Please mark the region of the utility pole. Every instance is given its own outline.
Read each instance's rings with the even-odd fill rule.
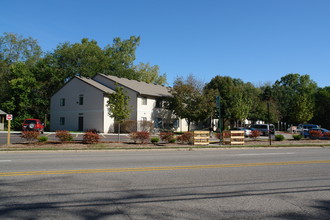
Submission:
[[[267,102],[268,117],[268,126],[269,130],[268,128],[269,142],[270,146],[272,143],[271,144],[271,139],[270,124],[270,104],[271,103]]]
[[[220,96],[217,96],[216,99],[216,106],[218,114],[218,130],[219,128],[220,138],[220,142],[222,142],[222,137],[221,139],[222,135],[221,136],[222,132],[222,128],[221,113],[221,107],[220,100]]]

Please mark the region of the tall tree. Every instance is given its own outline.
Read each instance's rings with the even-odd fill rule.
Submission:
[[[300,75],[296,73],[294,74],[290,73],[275,82],[273,86],[274,96],[275,99],[278,104],[282,120],[291,123],[304,123],[309,121],[313,117],[314,111],[314,102],[315,104],[314,96],[317,88],[317,84],[312,80],[311,80],[309,75]]]
[[[244,83],[241,79],[236,79],[226,76],[215,76],[207,85],[206,83],[205,89],[208,90],[213,89],[219,94],[221,102],[221,118],[225,121],[223,122],[230,121],[234,121],[234,122],[249,118],[252,108],[254,104],[255,96],[254,98],[255,93],[255,89],[253,85],[249,83]]]
[[[116,88],[116,92],[108,95],[109,99],[107,105],[109,109],[109,116],[113,118],[117,123],[118,121],[118,143],[120,140],[120,126],[123,121],[129,118],[130,114],[131,111],[128,102],[129,104],[129,96],[124,92],[123,87],[121,87],[117,85]]]
[[[35,62],[41,57],[42,53],[42,51],[36,40],[30,37],[28,38],[23,38],[23,36],[17,34],[11,33],[6,33],[5,31],[4,36],[0,36],[0,60],[5,60],[8,64],[12,64],[16,62]]]
[[[312,121],[317,124],[328,129],[330,129],[330,119],[329,115],[330,109],[330,87],[328,86],[329,87],[319,88],[317,91],[315,95],[315,112],[314,117]]]
[[[137,76],[137,80],[142,81],[149,83],[153,83],[158,85],[162,85],[166,84],[166,74],[160,74],[159,70],[159,66],[157,65],[152,66],[148,63],[144,64],[145,63],[139,63],[139,65],[135,65],[133,68],[135,71]]]
[[[133,69],[133,63],[136,57],[135,53],[136,49],[140,42],[140,37],[132,36],[126,40],[122,40],[118,37],[113,39],[113,45],[108,45],[104,48],[104,52],[109,61],[108,63],[109,65],[106,71],[104,71],[105,74],[114,75],[120,77],[124,77],[130,79],[134,79],[138,80],[135,75],[135,71]]]
[[[8,86],[6,90],[7,96],[8,98],[2,101],[1,108],[14,115],[13,126],[16,129],[20,127],[22,121],[26,118],[34,116],[35,117],[40,116],[43,109],[41,106],[43,99],[40,98],[39,93],[40,89],[40,85],[27,65],[20,62],[11,65],[11,73],[8,79]]]
[[[20,35],[8,33],[4,33],[4,36],[0,36],[0,81],[3,83],[0,83],[0,109],[5,111],[14,115],[13,125],[14,129],[19,129],[23,118],[32,116],[37,117],[40,112],[43,111],[43,106],[39,106],[41,100],[39,94],[40,88],[38,83],[32,70],[41,57],[42,53],[41,49],[36,40],[30,38],[24,38]]]
[[[212,110],[212,107],[209,105],[207,105],[207,100],[203,94],[203,85],[200,81],[196,80],[194,76],[190,75],[185,81],[183,78],[177,78],[171,91],[172,97],[169,98],[169,107],[174,113],[178,117],[186,119],[188,126],[188,130],[190,130],[190,126],[192,122],[198,122],[205,119],[209,117]]]
[[[108,61],[105,55],[103,50],[98,46],[96,41],[92,40],[90,42],[87,38],[83,38],[80,43],[71,44],[67,42],[59,45],[56,49],[52,55],[57,63],[56,67],[59,67],[61,70],[64,78],[70,78],[78,74],[87,77],[91,77],[98,73],[103,73],[108,65]]]

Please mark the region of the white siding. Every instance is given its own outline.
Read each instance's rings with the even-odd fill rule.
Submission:
[[[144,97],[138,97],[137,100],[137,120],[140,121],[144,118],[146,118],[147,121],[150,121],[154,120],[153,115],[152,115],[154,111],[153,112],[156,102],[156,100],[152,98]],[[147,101],[147,105],[143,105],[143,99],[146,99]]]
[[[109,116],[109,112],[108,110],[107,103],[109,99],[108,97],[104,97],[104,112],[105,112],[103,120],[104,120],[104,133],[114,132],[113,128],[114,124],[114,119]]]
[[[105,102],[104,93],[100,90],[76,78],[74,78],[70,81],[52,97],[51,102],[51,131],[62,130],[77,131],[78,129],[79,117],[83,117],[83,130],[90,129],[96,129],[102,132],[107,132],[105,129],[105,122],[111,119],[103,120],[107,117],[107,112],[105,112],[104,103]],[[79,105],[79,96],[83,94],[83,105]],[[60,120],[61,116],[65,118],[65,124],[60,126]],[[60,106],[60,101],[63,97],[65,100],[65,106]]]

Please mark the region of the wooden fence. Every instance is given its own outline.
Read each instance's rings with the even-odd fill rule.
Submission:
[[[223,131],[223,144],[228,145],[244,145],[244,131]]]
[[[209,145],[210,132],[208,131],[196,131],[192,132],[194,133],[194,145]]]

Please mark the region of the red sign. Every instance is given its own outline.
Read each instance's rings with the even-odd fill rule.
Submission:
[[[6,120],[12,120],[13,118],[14,117],[10,114],[7,114],[6,116]]]

